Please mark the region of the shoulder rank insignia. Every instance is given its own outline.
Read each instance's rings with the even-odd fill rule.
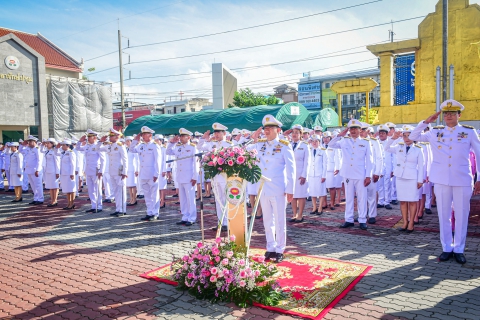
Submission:
[[[347,136],[345,136],[342,138],[351,139],[351,137]]]
[[[123,146],[123,143],[121,142],[117,142],[117,145],[122,146]]]
[[[476,129],[472,126],[468,125],[461,125],[464,127],[470,129]]]
[[[375,140],[375,141],[379,139],[373,137],[369,139],[374,140]]]
[[[232,144],[234,142],[226,140],[227,143]]]
[[[399,142],[398,144],[400,145],[404,145],[404,142]]]
[[[281,139],[280,138],[279,142],[287,146],[290,144],[289,141]]]
[[[179,141],[176,145],[177,146],[181,146],[182,145]]]
[[[443,129],[446,127],[444,125],[440,125],[438,126],[434,126],[433,129]]]
[[[325,148],[321,148],[321,150],[328,150]]]
[[[420,145],[416,144],[413,145],[416,147],[422,149],[422,147]]]
[[[264,138],[263,139],[259,139],[258,138],[257,143],[263,142],[266,142],[268,140]]]
[[[190,142],[190,146],[196,147],[195,146],[195,144],[191,143]]]

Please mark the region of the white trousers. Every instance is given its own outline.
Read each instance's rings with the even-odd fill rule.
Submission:
[[[260,198],[260,202],[262,209],[264,226],[267,243],[267,251],[279,253],[283,253],[286,247],[286,204],[287,206],[286,196],[283,194],[278,196],[268,196],[262,195]]]
[[[158,216],[160,207],[160,199],[158,187],[158,181],[153,183],[153,177],[149,179],[140,179],[140,184],[142,185],[142,189],[144,193],[147,210],[147,215],[152,216]]]
[[[111,189],[112,192],[115,199],[116,208],[116,212],[126,213],[126,178],[122,180],[121,176],[115,175],[110,175]]]
[[[425,189],[426,198],[425,203],[425,208],[430,209],[431,209],[432,190],[432,183],[430,182],[426,183],[425,183],[423,188]]]
[[[95,209],[102,210],[102,197],[101,193],[102,187],[102,179],[97,179],[99,178],[95,175],[86,175],[86,180],[88,191],[89,196],[92,207],[92,209]]]
[[[197,217],[196,204],[195,193],[196,189],[196,185],[192,187],[191,183],[179,183],[179,193],[180,207],[182,215],[182,221],[195,222]]]
[[[28,192],[28,187],[30,180],[29,182],[29,178],[25,179],[25,176],[28,175],[24,173],[23,175],[24,175],[23,183],[22,187],[22,191],[26,192],[27,190]],[[42,183],[43,181],[43,175],[41,176],[39,171],[40,182]],[[34,186],[30,183],[32,190],[33,192],[34,190]],[[43,193],[43,189],[42,187],[42,191]],[[34,174],[33,175],[34,177]]]
[[[218,219],[219,221],[222,217],[222,213],[223,214],[222,210],[226,205],[226,182],[219,183],[213,180],[212,184],[216,184],[215,185],[214,191],[216,191],[215,195],[216,209]],[[228,217],[227,219],[228,212],[226,212],[224,216],[224,218],[222,222],[222,226],[227,226]]]
[[[397,196],[396,183],[396,178],[395,175],[392,179],[391,177],[391,197],[390,197],[392,201],[395,200],[397,200]]]
[[[437,203],[437,207],[439,219],[440,235],[443,252],[447,252],[464,253],[468,224],[468,220],[470,208],[470,201],[472,194],[473,188],[472,186],[464,187],[454,187],[435,183],[435,194]],[[455,214],[455,237],[452,236],[452,223],[451,219],[452,201]]]
[[[0,168],[0,188],[4,189],[4,184],[3,171],[2,173]]]
[[[379,180],[377,183],[377,188],[379,197],[378,200],[378,204],[383,205],[385,205],[390,204],[391,194],[390,195],[391,191],[390,192],[391,186],[391,179],[389,173],[388,175],[384,175],[384,176],[379,178]]]
[[[103,175],[103,181],[104,187],[105,199],[109,199],[110,200],[114,199],[114,196],[112,190],[112,182],[110,177],[111,177],[109,173],[107,173]]]
[[[43,172],[39,172],[38,177],[36,177],[34,173],[32,174],[28,174],[28,182],[29,182],[34,193],[34,201],[44,202],[44,199],[42,179]],[[24,181],[26,180],[25,178]]]
[[[376,197],[377,193],[377,183],[374,183],[372,178],[372,181],[368,187],[367,185],[367,199],[368,217],[371,218],[375,218],[377,215],[377,201]]]
[[[357,195],[357,199],[358,219],[359,223],[366,223],[367,217],[367,187],[364,186],[364,179],[351,179],[345,178],[345,192],[346,200],[345,221],[348,222],[354,223],[354,202],[355,194]]]
[[[140,174],[139,175],[137,178],[137,184],[136,182],[137,190],[137,195],[144,195],[144,194],[141,181]]]

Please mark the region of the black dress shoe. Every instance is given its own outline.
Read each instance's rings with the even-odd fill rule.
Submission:
[[[425,211],[426,214],[432,214],[433,213],[431,209],[426,208]]]
[[[424,218],[423,214],[422,216],[417,216],[418,219],[423,219]]]
[[[295,218],[294,223],[300,223],[304,222],[304,218],[303,217],[300,219],[296,219]]]
[[[175,204],[180,204],[180,202],[175,202]]]
[[[102,209],[98,209],[98,210],[93,209],[92,213],[98,213],[104,211]]]
[[[263,215],[258,216],[257,214],[255,217],[255,219],[262,219],[263,217]]]
[[[432,204],[431,206],[432,208],[436,208],[438,206],[436,204]]]
[[[45,203],[42,201],[37,201],[33,204],[36,205],[40,205]]]
[[[316,215],[322,215],[323,214],[323,210],[322,209],[319,213],[318,209]]]
[[[107,199],[102,202],[106,203],[112,203],[112,200],[111,199]]]
[[[178,194],[175,194],[170,197],[174,198],[179,197]]]
[[[165,208],[166,206],[165,202],[162,206],[159,207],[161,208]]]
[[[318,211],[318,209],[315,210],[309,213],[312,215],[316,214]]]
[[[275,260],[276,258],[275,262],[277,263],[281,263],[284,259],[284,255],[281,253],[276,253]]]
[[[414,230],[415,229],[407,229],[404,231],[408,234],[412,233]]]
[[[454,253],[455,261],[456,259],[457,263],[461,264],[465,264],[467,262],[465,257],[463,253]]]
[[[453,256],[453,252],[442,252],[442,253],[438,258],[438,260],[443,262],[444,261],[448,261]]]
[[[191,226],[195,223],[193,222],[187,222],[186,221],[185,226]]]
[[[335,210],[335,207],[330,207],[330,210],[333,210],[331,211]]]
[[[360,224],[360,229],[363,230],[367,230],[368,228],[367,224],[365,223],[360,223],[359,226]]]
[[[33,201],[31,202],[27,203],[30,205],[35,205],[37,201]]]
[[[115,217],[123,217],[127,215],[128,214],[120,212],[116,214]]]
[[[348,222],[344,222],[341,226],[340,224],[340,228],[345,228],[354,227],[354,223]]]
[[[54,203],[52,204],[48,204],[47,207],[54,207],[58,205],[58,203]]]
[[[276,257],[276,253],[275,252],[271,252],[267,251],[266,253],[265,251],[265,260],[270,260],[268,259],[274,258]]]
[[[394,205],[398,205],[398,201],[396,200],[392,200],[390,203]]]
[[[372,217],[368,219],[368,223],[371,224],[375,224],[376,222],[376,218]]]
[[[184,220],[177,222],[176,221],[176,225],[183,225],[187,223],[187,221],[182,221]]]
[[[143,221],[148,221],[150,217],[151,216],[147,215],[139,220]]]
[[[149,216],[147,221],[154,221],[158,220],[158,217],[156,216]]]
[[[293,222],[292,223],[296,221],[296,218],[291,218],[287,221],[289,222]]]
[[[133,206],[137,205],[137,201],[133,202],[135,203],[129,203],[125,206]]]
[[[21,198],[17,200],[13,200],[10,202],[22,202],[23,200],[23,198]]]
[[[385,209],[390,210],[394,209],[393,208],[390,204],[386,204],[388,205],[385,205]]]
[[[335,204],[335,207],[340,207],[340,204]]]
[[[84,211],[87,213],[90,213],[95,212],[95,209],[89,209]]]
[[[404,232],[408,229],[400,227],[396,229],[401,232]]]
[[[377,204],[377,208],[383,208],[386,206],[379,204]]]
[[[416,221],[416,223],[414,220],[414,225],[416,225],[420,224],[420,221]]]
[[[110,214],[110,216],[115,216],[119,213],[121,212],[116,212],[118,211],[115,212]]]

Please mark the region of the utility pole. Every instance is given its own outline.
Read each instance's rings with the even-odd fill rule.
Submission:
[[[447,73],[448,69],[447,65],[448,55],[448,0],[443,0],[443,37],[442,55],[443,59],[442,64],[442,101],[447,100]]]
[[[118,31],[118,43],[119,59],[120,79],[120,86],[121,100],[122,120],[122,130],[125,130],[126,126],[125,116],[124,95],[123,71],[122,53],[121,38],[121,32],[119,28]]]

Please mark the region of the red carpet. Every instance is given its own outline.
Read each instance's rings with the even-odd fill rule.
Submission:
[[[351,290],[372,267],[366,265],[327,258],[323,258],[305,255],[286,253],[284,261],[276,266],[279,272],[275,277],[287,296],[278,306],[266,306],[255,303],[256,306],[270,310],[311,319],[321,319]],[[170,265],[166,265],[140,275],[141,277],[158,281],[173,285],[177,283],[171,279]],[[253,255],[263,255],[265,250],[252,249]]]

